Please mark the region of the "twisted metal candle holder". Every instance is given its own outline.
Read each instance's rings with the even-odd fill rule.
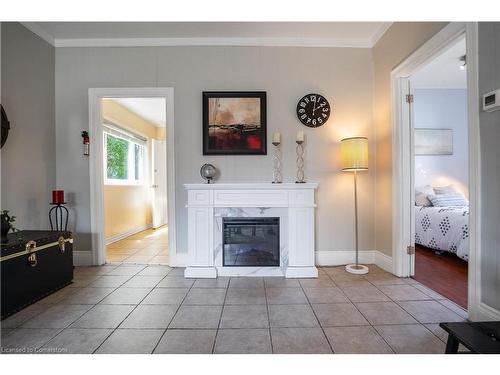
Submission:
[[[297,144],[296,149],[297,157],[296,161],[297,165],[297,178],[296,183],[305,183],[304,176],[304,141],[296,141]]]
[[[281,173],[282,159],[281,161],[282,156],[280,144],[280,142],[271,142],[274,146],[273,153],[273,182],[271,183],[282,183],[282,171]]]

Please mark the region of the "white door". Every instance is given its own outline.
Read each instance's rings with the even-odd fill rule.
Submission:
[[[153,228],[157,228],[167,224],[167,170],[166,172],[167,164],[166,160],[167,150],[166,141],[152,139],[152,171],[153,169],[152,178],[152,192],[153,190],[152,198]]]
[[[408,126],[409,130],[407,133],[409,135],[409,139],[405,140],[405,144],[409,145],[410,157],[410,165],[408,166],[409,178],[409,185],[406,193],[409,199],[404,200],[410,205],[408,212],[409,212],[409,217],[405,219],[409,221],[410,232],[407,241],[407,250],[409,266],[409,276],[413,276],[415,272],[415,212],[414,208],[415,204],[415,162],[414,139],[414,103],[415,97],[410,78],[402,78],[401,81],[402,93],[401,97],[403,101],[402,106],[403,110],[402,112],[404,117],[402,122],[403,126]]]

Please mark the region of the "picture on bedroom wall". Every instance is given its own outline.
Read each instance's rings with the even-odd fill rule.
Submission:
[[[267,155],[266,134],[266,92],[203,92],[203,155]]]
[[[453,155],[453,129],[430,129],[416,128],[414,133],[415,135],[415,155]]]

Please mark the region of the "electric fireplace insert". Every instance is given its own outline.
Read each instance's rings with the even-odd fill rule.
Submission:
[[[244,217],[232,218],[228,217],[223,219],[223,266],[236,267],[248,266],[267,267],[278,267],[280,264],[280,238],[279,240],[280,228],[279,217]]]

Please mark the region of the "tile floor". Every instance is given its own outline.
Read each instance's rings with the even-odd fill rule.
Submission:
[[[467,312],[413,280],[397,278],[372,265],[368,276],[349,275],[340,267],[321,267],[318,279],[250,278],[183,279],[183,269],[164,266],[133,265],[124,263],[97,267],[79,267],[75,269],[75,280],[73,284],[51,295],[1,322],[1,344],[3,353],[23,352],[60,353],[444,353],[446,336],[437,324],[443,321],[464,321]]]
[[[168,228],[165,226],[155,230],[151,229],[147,230],[113,243],[106,246],[106,262],[113,264],[120,263],[143,264],[157,264],[168,265],[169,260],[168,255]]]

